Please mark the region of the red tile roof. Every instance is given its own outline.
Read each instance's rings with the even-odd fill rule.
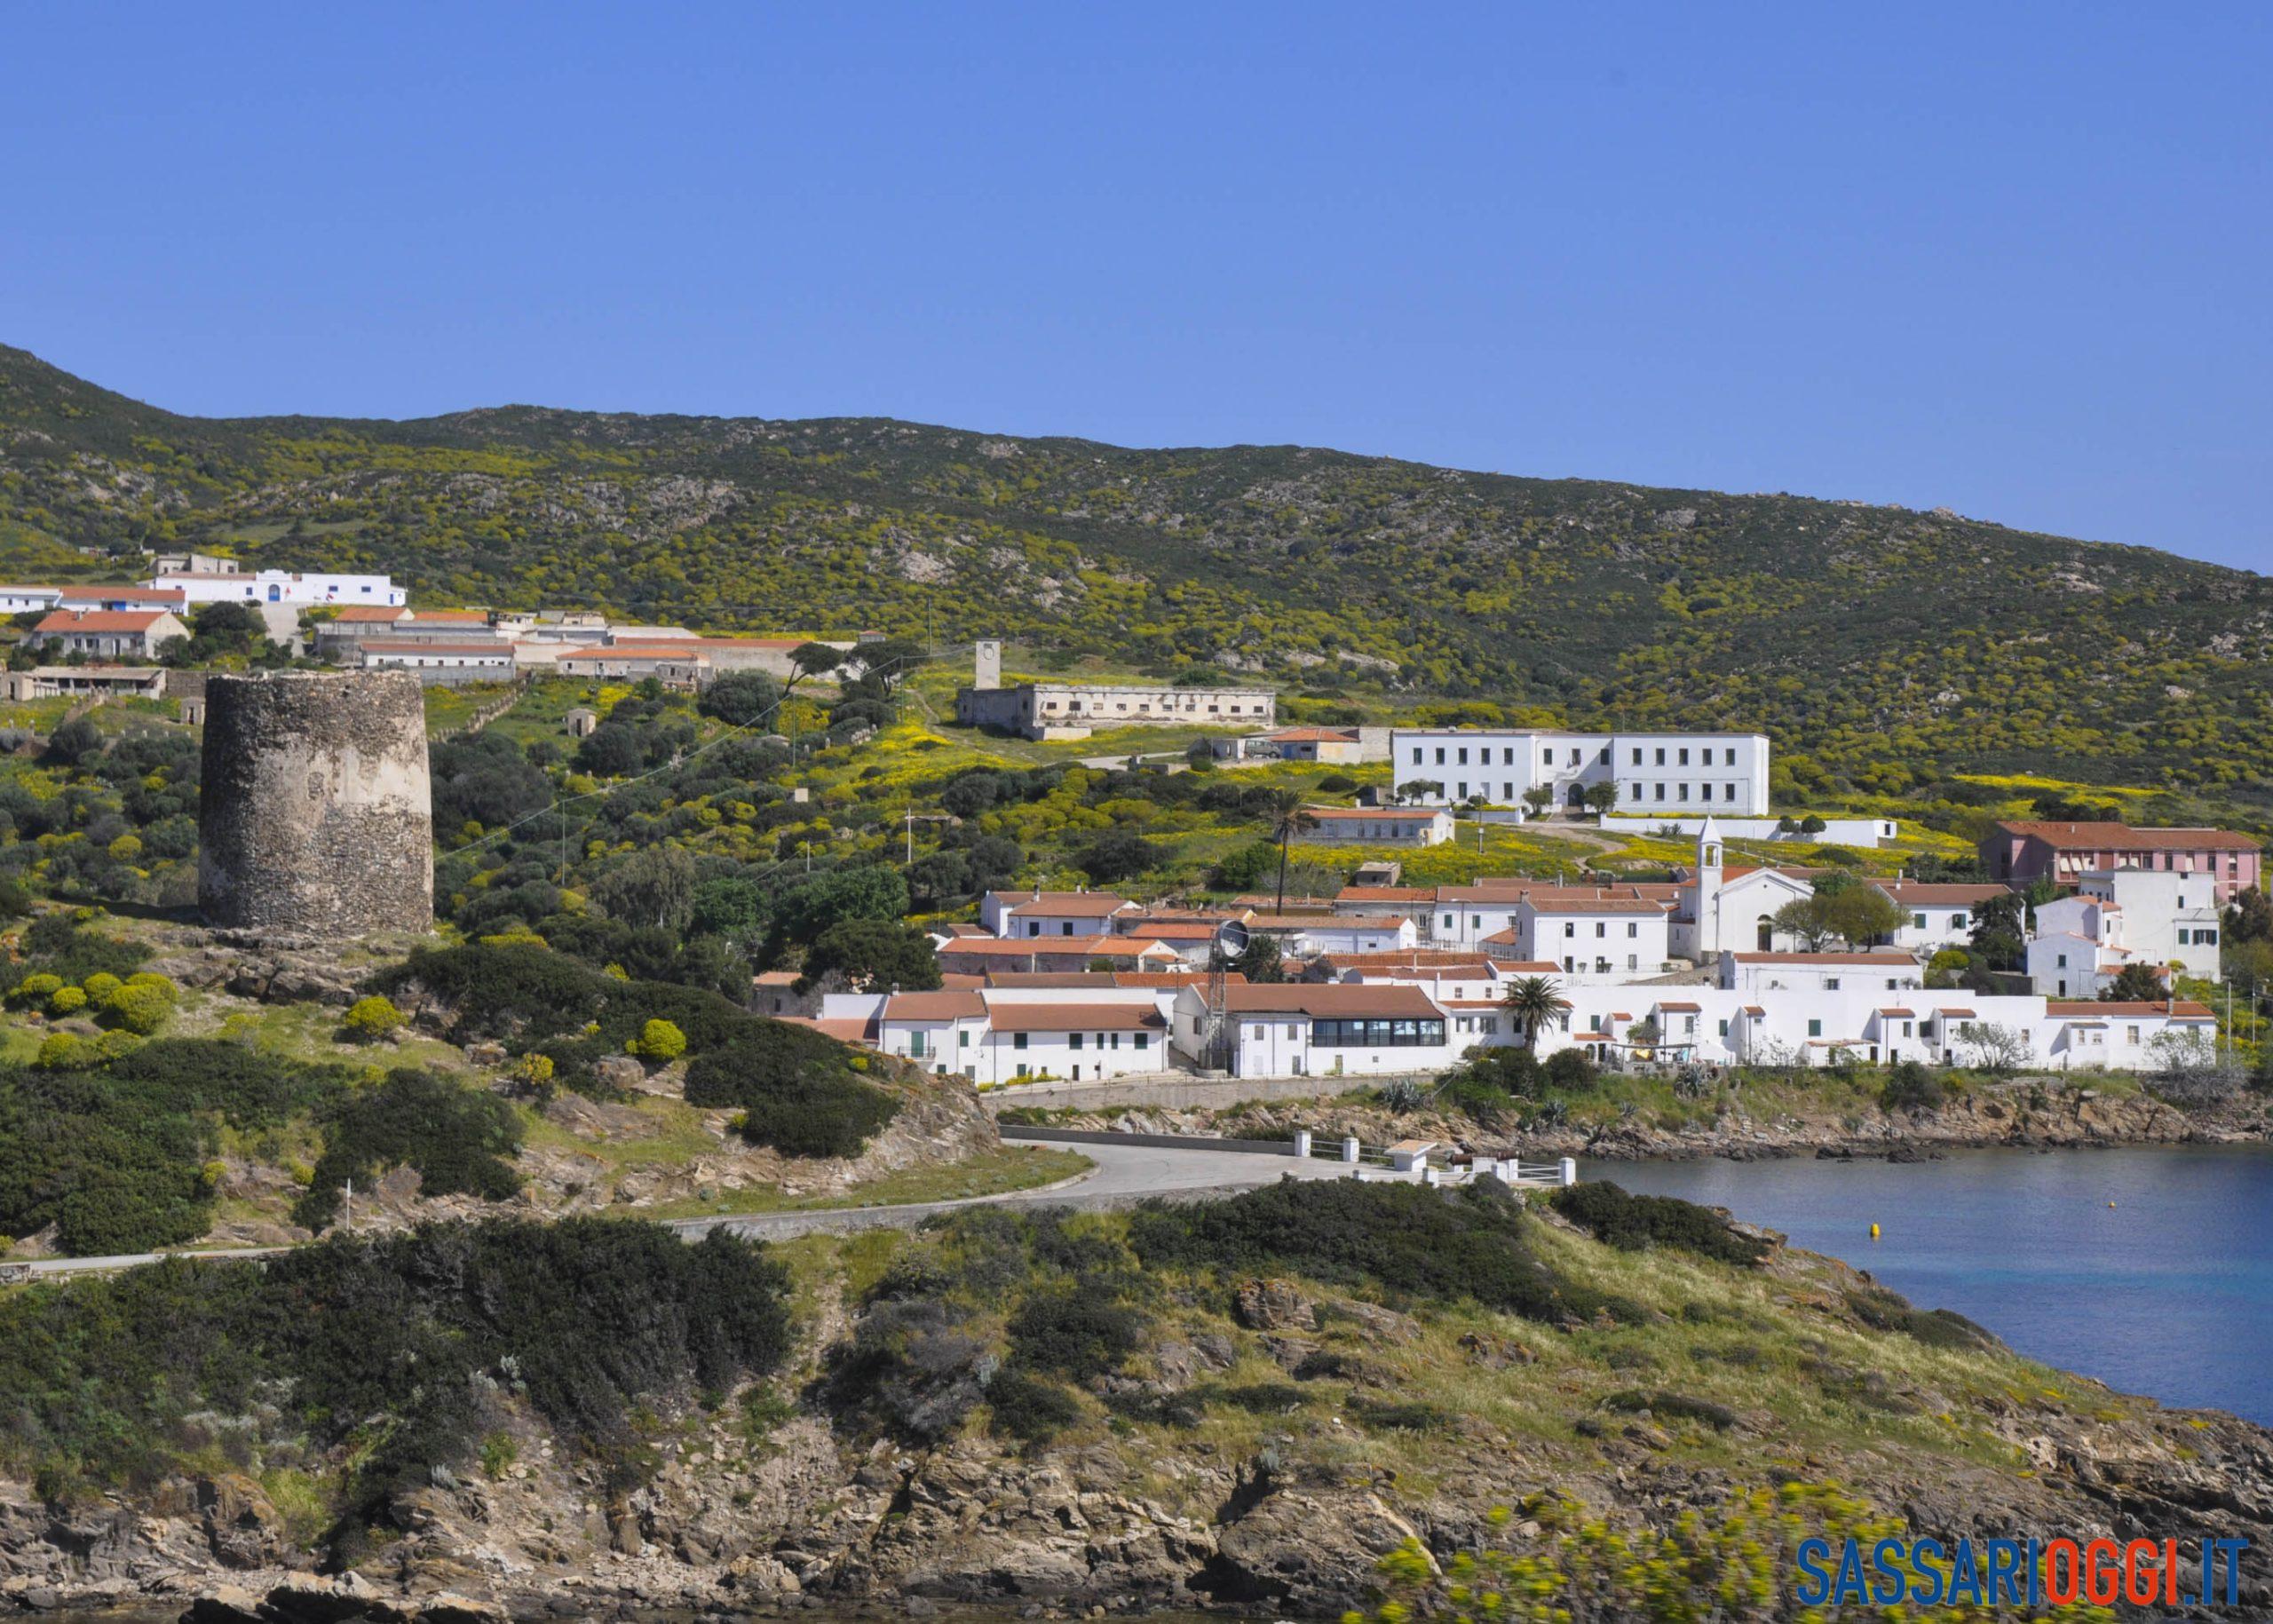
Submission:
[[[109,633],[146,632],[169,612],[162,610],[141,611],[57,611],[45,615],[34,629],[36,633],[78,632]]]
[[[1226,1009],[1232,1013],[1299,1013],[1324,1018],[1393,1018],[1435,1017],[1437,1011],[1430,999],[1419,988],[1398,983],[1255,984],[1226,989]]]
[[[1917,968],[1917,962],[1909,953],[1893,950],[1875,950],[1857,953],[1761,952],[1738,952],[1732,955],[1738,963],[1777,963],[1838,966]]]
[[[2060,1018],[2078,1018],[2090,1016],[2129,1018],[2164,1017],[2186,1020],[2205,1020],[2214,1018],[2210,1007],[2192,1001],[2115,1002],[2047,1000],[2047,1015]]]
[[[2024,820],[2001,822],[1994,826],[2013,835],[2039,839],[2059,849],[2089,852],[2122,849],[2257,851],[2261,844],[2253,837],[2234,832],[2200,828],[2136,828],[2115,821],[2078,822]]]
[[[898,994],[888,998],[883,1007],[883,1018],[887,1021],[939,1021],[981,1017],[987,1013],[986,1003],[976,991],[943,990]]]
[[[1142,1031],[1165,1029],[1166,1023],[1153,1003],[1078,1003],[1068,1002],[1007,1002],[998,999],[988,1003],[988,1022],[992,1030],[1008,1032]]]

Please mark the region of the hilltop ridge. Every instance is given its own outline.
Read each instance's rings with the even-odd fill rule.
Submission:
[[[2073,541],[1948,514],[1780,495],[1742,495],[1471,472],[1296,446],[1135,450],[1072,439],[1025,439],[871,418],[785,420],[578,412],[517,405],[399,423],[305,416],[203,420],[147,406],[0,347],[0,568],[36,568],[63,546],[226,548],[265,566],[389,569],[424,602],[595,603],[634,616],[725,629],[899,627],[945,643],[1002,634],[1065,669],[1092,659],[1165,673],[1220,664],[1324,702],[1398,703],[1421,694],[1489,701],[1517,719],[1645,727],[1757,726],[1865,787],[1900,792],[1939,772],[2042,771],[2273,803],[2273,710],[2262,678],[2273,642],[2273,579],[2139,547]]]

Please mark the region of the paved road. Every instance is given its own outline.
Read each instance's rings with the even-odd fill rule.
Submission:
[[[1188,1197],[1255,1187],[1289,1174],[1303,1177],[1330,1177],[1347,1171],[1339,1163],[1271,1154],[1152,1146],[1083,1144],[1076,1147],[1097,1164],[1092,1171],[1068,1184],[964,1200],[863,1208],[834,1208],[675,1221],[666,1226],[692,1238],[722,1226],[755,1239],[780,1239],[813,1232],[841,1232],[876,1227],[912,1226],[929,1216],[973,1204],[1060,1204],[1099,1210],[1128,1206],[1153,1196]],[[36,1260],[26,1265],[34,1276],[58,1276],[131,1267],[159,1261],[160,1253]],[[202,1258],[265,1256],[288,1248],[262,1248],[176,1253]],[[1014,1128],[1004,1137],[1016,1139]]]
[[[1096,1162],[1094,1170],[1071,1184],[963,1200],[888,1207],[837,1208],[680,1221],[670,1225],[684,1234],[698,1235],[717,1226],[758,1239],[780,1239],[813,1232],[843,1232],[867,1228],[912,1226],[927,1217],[971,1205],[1057,1205],[1105,1210],[1128,1207],[1155,1196],[1186,1199],[1242,1190],[1276,1182],[1284,1176],[1311,1178],[1345,1176],[1350,1169],[1337,1162],[1282,1155],[1155,1146],[1084,1144],[1063,1147],[1077,1150]],[[1014,1140],[1016,1129],[1008,1129],[1003,1137]]]

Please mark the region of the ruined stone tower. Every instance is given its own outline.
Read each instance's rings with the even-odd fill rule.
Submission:
[[[432,867],[430,779],[421,686],[408,673],[287,673],[247,677],[214,675],[208,680],[200,813],[199,904],[210,923],[221,926],[337,938],[391,930],[423,931],[432,928]]]

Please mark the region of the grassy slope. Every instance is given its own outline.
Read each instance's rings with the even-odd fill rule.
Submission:
[[[2094,545],[1937,514],[1810,500],[1476,475],[1292,447],[1141,452],[1070,440],[1012,441],[869,418],[807,422],[612,416],[516,408],[408,423],[189,420],[123,400],[10,350],[0,358],[0,542],[225,546],[259,564],[388,567],[424,601],[579,602],[723,628],[882,626],[952,642],[994,630],[1044,664],[1092,657],[1123,669],[1163,671],[1236,653],[1278,682],[1378,703],[1392,667],[1397,691],[1483,695],[1521,719],[1760,727],[1837,767],[2071,772],[2094,781],[2214,788],[2263,804],[2273,713],[2254,675],[2273,625],[2273,582],[2143,549]]]

